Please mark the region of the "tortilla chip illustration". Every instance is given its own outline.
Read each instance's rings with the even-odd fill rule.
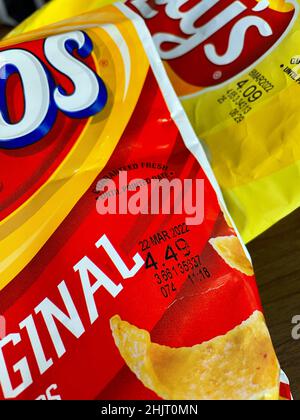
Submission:
[[[224,236],[210,239],[209,242],[215,250],[224,260],[230,267],[235,269],[249,276],[253,276],[254,274],[253,268],[251,262],[247,257],[239,240],[236,236]]]
[[[280,371],[262,312],[256,311],[249,319],[225,335],[192,347],[174,348],[152,343],[149,332],[138,328],[124,321],[117,315],[112,318],[110,322],[115,343],[129,368],[145,386],[153,391],[161,398],[172,400],[275,400],[279,398],[279,379]]]

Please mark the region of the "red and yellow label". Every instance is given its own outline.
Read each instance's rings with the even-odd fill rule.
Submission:
[[[2,288],[17,275],[42,247],[86,191],[107,162],[115,148],[132,114],[149,67],[144,51],[132,46],[140,42],[131,23],[124,24],[121,29],[116,27],[119,17],[117,13],[109,15],[109,21],[105,15],[100,15],[95,26],[93,18],[86,19],[86,26],[94,26],[83,30],[93,44],[93,52],[82,62],[100,75],[108,92],[108,98],[103,109],[93,117],[77,118],[58,109],[55,113],[50,129],[45,136],[42,128],[43,137],[27,147],[15,149],[0,149],[1,167],[0,171],[1,187],[0,229],[1,247],[0,285]],[[45,40],[36,39],[36,35],[15,41],[14,50],[25,50],[38,57],[43,66],[51,75],[52,83],[72,95],[72,80],[54,68],[44,55]],[[8,108],[14,113],[10,118],[13,122],[18,121],[24,112],[26,96],[23,90],[20,74],[14,73],[9,79],[6,87]],[[70,30],[67,24],[44,31],[43,35],[49,37],[54,36],[60,30],[66,32]],[[1,47],[1,52],[12,51],[12,46]],[[127,38],[137,40],[128,45]],[[34,96],[34,86],[28,86],[28,90],[33,89]],[[46,101],[43,95],[42,101]]]
[[[202,89],[219,85],[226,82],[257,62],[272,48],[291,26],[295,13],[292,3],[249,0],[237,1],[228,0],[198,1],[177,2],[171,1],[158,2],[149,0],[150,1],[128,1],[126,4],[130,5],[144,17],[149,28],[161,57],[165,62],[168,73],[178,94],[182,96],[198,92]],[[188,63],[192,63],[193,68],[192,72]]]

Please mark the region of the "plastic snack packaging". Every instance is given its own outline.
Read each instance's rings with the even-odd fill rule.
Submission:
[[[298,49],[299,41],[299,0],[200,0],[130,0],[125,3],[143,16],[150,30],[177,93],[180,97],[198,137],[202,140],[232,216],[236,223],[243,238],[247,242],[300,206],[299,177],[299,109],[300,58]],[[54,0],[52,3],[20,27],[18,31],[27,30],[58,18],[63,0]],[[62,13],[68,15],[81,13],[88,6],[80,0],[68,1],[64,0]],[[98,7],[108,2],[100,0],[89,2],[89,8]]]
[[[142,19],[125,5],[117,4],[0,43],[0,182],[0,289],[1,326],[0,355],[0,398],[8,399],[261,399],[291,398],[287,381],[282,375],[280,384],[280,369],[264,319],[250,259],[236,232],[205,154],[168,79],[151,37]],[[164,194],[163,207],[170,198],[169,211],[155,206],[153,185],[162,189],[168,182],[175,188]],[[186,203],[194,203],[196,193],[195,214],[187,210]],[[178,185],[186,187],[182,196]],[[114,202],[119,211],[112,211]]]
[[[27,17],[31,15],[35,10],[45,4],[49,0],[40,0],[36,1],[32,0],[24,0],[21,2],[18,0],[0,0],[0,23],[7,25],[14,26],[19,22],[23,21]]]

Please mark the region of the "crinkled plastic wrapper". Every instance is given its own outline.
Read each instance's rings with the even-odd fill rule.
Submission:
[[[243,238],[247,242],[300,206],[299,182],[299,112],[300,58],[298,49],[299,41],[299,0],[244,0],[240,1],[226,0],[201,1],[191,0],[176,2],[172,0],[130,0],[125,3],[143,16],[153,36],[156,45],[165,64],[168,74],[198,136],[204,145],[232,216]],[[109,2],[102,0],[94,0],[86,4],[80,0],[66,1],[54,0],[51,4],[19,28],[18,32],[38,27],[45,22],[58,20],[58,16],[78,14],[90,8],[99,7]]]
[[[0,256],[0,302],[1,314],[0,367],[0,399],[168,399],[172,400],[237,399],[266,399],[290,398],[288,383],[280,369],[265,322],[258,295],[251,261],[232,224],[219,188],[204,152],[170,84],[151,37],[142,19],[126,6],[119,4],[0,43],[0,92],[1,96],[0,141]],[[152,181],[175,181],[183,184],[188,179],[196,183],[204,208],[197,223],[191,223],[183,212],[147,212],[145,202],[138,204],[135,194],[145,190]],[[141,212],[122,211],[105,213],[100,203],[123,197]],[[190,186],[184,194],[184,199],[192,195],[195,188]],[[155,194],[149,189],[146,198]]]

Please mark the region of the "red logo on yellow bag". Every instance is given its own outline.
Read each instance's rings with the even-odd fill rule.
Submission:
[[[143,16],[151,32],[162,59],[166,62],[169,75],[177,89],[178,93],[183,95],[195,92],[202,88],[214,86],[229,80],[253,64],[275,45],[291,26],[298,7],[294,0],[243,0],[239,1],[223,0],[131,0],[126,2]]]

